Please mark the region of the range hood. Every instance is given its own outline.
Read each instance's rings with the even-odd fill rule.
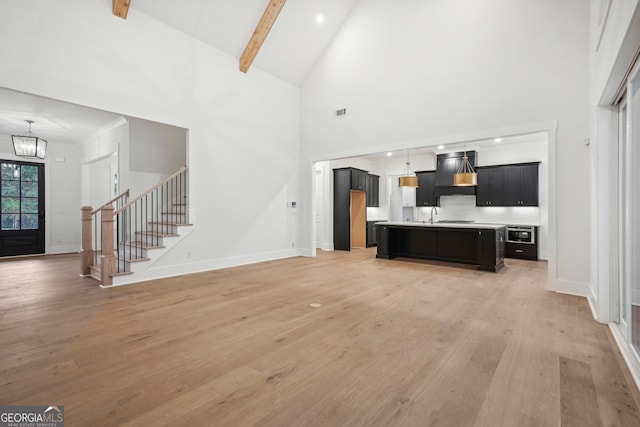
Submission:
[[[437,155],[436,180],[436,197],[448,195],[476,195],[476,186],[468,186],[462,187],[453,185],[454,180],[453,177],[463,162],[464,152],[455,152]],[[468,158],[471,165],[475,168],[477,155],[476,151],[466,151]]]

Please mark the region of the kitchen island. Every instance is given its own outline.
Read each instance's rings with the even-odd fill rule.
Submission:
[[[376,223],[377,231],[377,258],[390,259],[401,257],[435,260],[476,265],[479,270],[498,272],[504,265],[505,243],[506,229],[505,225],[470,223],[434,223],[418,221],[411,222],[382,222]]]

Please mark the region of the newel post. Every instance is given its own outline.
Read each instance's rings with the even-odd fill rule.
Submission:
[[[112,276],[115,272],[116,263],[114,251],[114,208],[112,204],[102,206],[102,245],[101,268],[101,281],[103,286],[112,286]]]
[[[92,266],[94,254],[92,240],[92,207],[88,206],[83,206],[81,209],[81,226],[82,224],[81,233],[81,275],[90,275],[90,266]]]

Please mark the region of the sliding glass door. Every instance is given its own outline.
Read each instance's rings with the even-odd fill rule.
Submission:
[[[618,265],[619,329],[625,339],[636,353],[636,358],[640,361],[640,300],[640,64],[636,64],[629,77],[626,88],[626,94],[618,105],[618,184],[619,205],[618,210]]]
[[[630,310],[629,290],[630,278],[629,240],[627,232],[630,225],[630,219],[628,216],[630,212],[627,208],[627,200],[630,199],[628,182],[629,162],[627,137],[628,131],[628,113],[626,97],[620,102],[618,113],[619,120],[618,129],[618,184],[619,182],[618,195],[619,204],[618,217],[619,230],[618,233],[618,267],[619,288],[618,294],[619,300],[619,322],[621,326],[621,331],[624,335],[625,339],[629,340]]]
[[[640,64],[637,64],[629,79],[627,90],[627,134],[626,141],[628,157],[627,161],[626,182],[628,199],[625,208],[627,219],[626,237],[629,241],[627,243],[628,280],[629,284],[631,305],[631,341],[636,352],[640,355],[640,239],[640,167],[640,109]]]

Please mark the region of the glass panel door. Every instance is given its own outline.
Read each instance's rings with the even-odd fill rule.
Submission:
[[[627,210],[627,226],[626,233],[628,241],[626,248],[628,252],[625,260],[628,264],[629,283],[631,306],[631,341],[634,349],[640,354],[640,261],[640,217],[640,178],[640,62],[630,76],[627,88],[627,139],[626,143],[628,156],[626,177],[627,195],[625,210]]]
[[[0,161],[0,256],[7,256],[37,254],[44,253],[45,233],[44,220],[45,216],[44,203],[44,164],[10,161]]]
[[[628,258],[629,252],[629,240],[627,231],[629,226],[629,211],[627,202],[630,197],[627,183],[629,179],[628,175],[629,165],[628,140],[627,136],[628,130],[627,104],[625,99],[619,105],[619,116],[618,173],[619,192],[618,197],[619,202],[618,219],[619,228],[618,239],[618,278],[619,288],[618,292],[619,296],[619,321],[621,325],[621,330],[624,334],[626,339],[629,339],[629,320],[630,304],[629,299],[630,267]]]

